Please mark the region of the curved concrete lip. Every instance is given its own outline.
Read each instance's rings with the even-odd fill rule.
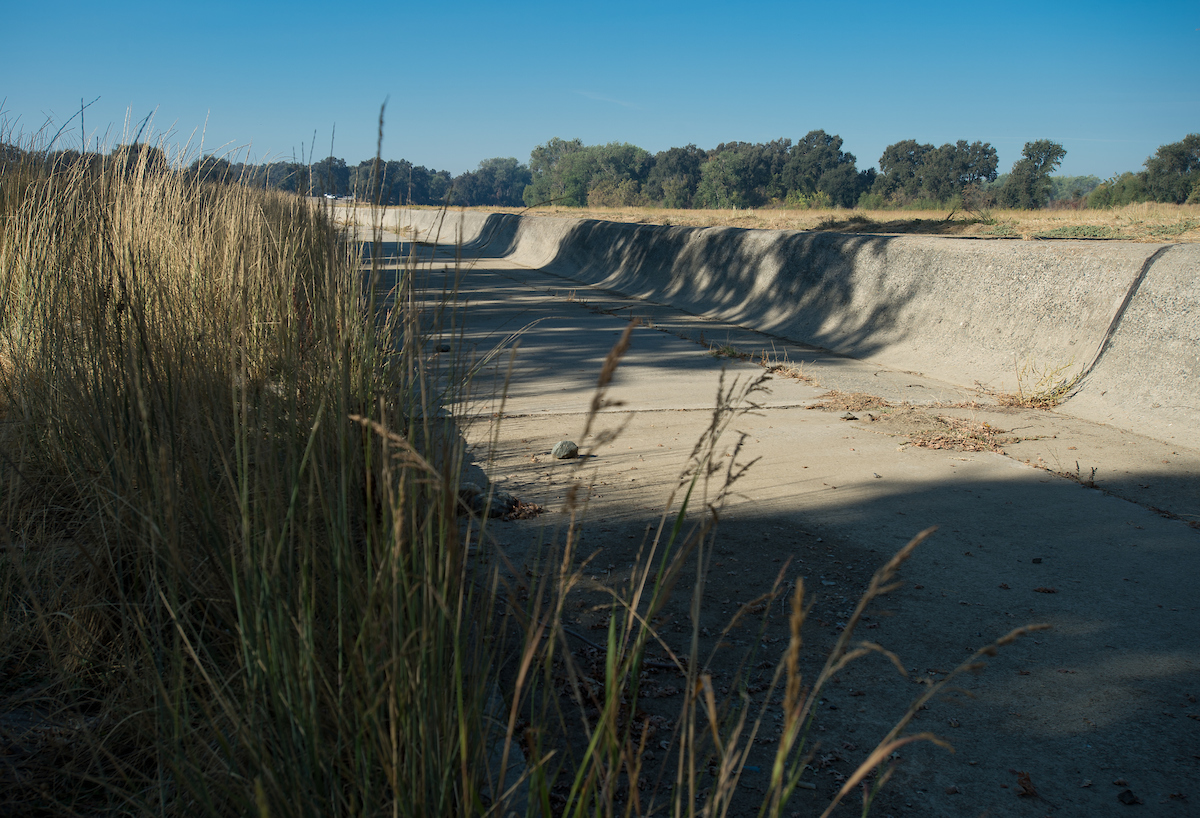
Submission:
[[[1104,423],[1169,442],[1184,442],[1179,432],[1200,425],[1200,278],[1200,246],[1133,243],[984,241],[925,236],[856,235],[719,228],[689,228],[467,212],[403,210],[387,213],[390,225],[404,225],[425,242],[458,242],[465,257],[505,260],[654,302],[902,371],[910,371],[967,386],[982,383],[1000,393],[1039,388],[1039,379],[1049,374],[1078,379],[1060,413]]]
[[[769,586],[783,566],[817,590],[810,643],[826,645],[838,617],[860,592],[874,567],[929,524],[941,528],[903,569],[904,587],[886,600],[893,616],[879,616],[866,636],[898,651],[915,679],[934,679],[972,650],[1016,625],[1045,621],[1054,627],[1001,653],[980,676],[963,679],[974,699],[937,703],[913,725],[950,738],[958,753],[913,746],[875,812],[947,816],[1050,807],[1016,800],[1016,771],[1026,771],[1057,816],[1110,813],[1119,779],[1165,815],[1188,813],[1170,794],[1200,792],[1190,695],[1200,694],[1199,598],[1194,580],[1200,569],[1200,480],[1200,454],[1194,448],[1051,412],[1002,410],[965,387],[815,349],[500,258],[457,263],[454,248],[443,248],[426,268],[431,279],[456,278],[465,304],[459,354],[481,357],[506,338],[515,342],[476,377],[475,397],[459,406],[472,453],[497,486],[548,508],[540,519],[492,524],[491,534],[519,568],[569,520],[561,505],[573,485],[587,488],[583,542],[592,559],[589,580],[619,588],[647,527],[654,525],[695,441],[709,423],[719,383],[747,383],[764,373],[755,362],[710,355],[708,344],[771,354],[802,364],[812,383],[775,376],[755,409],[732,422],[727,450],[742,433],[738,462],[756,461],[727,501],[711,562],[702,622],[718,632],[738,605]],[[914,447],[886,421],[810,409],[830,389],[865,392],[927,412],[987,422],[1023,439],[1000,453]],[[910,700],[915,687],[878,664],[865,664],[843,674],[843,685],[830,693],[829,740],[869,745]],[[604,446],[579,439],[601,362],[632,317],[643,320],[612,384],[598,427],[621,432]],[[587,460],[553,461],[548,450],[563,437],[579,442]],[[832,781],[817,773],[818,794],[828,794]]]

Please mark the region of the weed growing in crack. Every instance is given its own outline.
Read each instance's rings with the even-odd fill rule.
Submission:
[[[1022,363],[1015,365],[1017,389],[1016,393],[997,392],[976,384],[980,389],[994,398],[999,405],[1011,407],[1046,409],[1054,408],[1069,398],[1082,377],[1082,372],[1070,373],[1075,363],[1073,359],[1063,364],[1039,366],[1034,359],[1028,359]]]
[[[749,359],[752,355],[741,351],[728,342],[724,344],[713,344],[709,349],[709,354],[714,357],[718,357],[731,358],[741,360]]]
[[[787,354],[779,355],[773,353],[769,354],[764,351],[759,360],[766,371],[777,376],[798,381],[815,386],[820,386],[813,376],[805,371],[803,362],[798,363],[791,361]]]

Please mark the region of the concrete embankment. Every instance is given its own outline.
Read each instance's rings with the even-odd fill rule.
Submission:
[[[1038,373],[1061,369],[1062,376],[1083,375],[1072,397],[1059,411],[1189,446],[1200,420],[1200,388],[1196,379],[1200,353],[1200,246],[1070,241],[1043,242],[654,226],[454,211],[402,210],[389,214],[390,226],[412,230],[420,241],[462,245],[464,256],[500,258],[634,296],[707,315],[804,344],[963,385],[980,384],[999,393],[1037,388]]]

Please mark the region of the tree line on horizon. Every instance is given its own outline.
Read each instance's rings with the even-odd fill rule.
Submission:
[[[1200,133],[1160,147],[1139,172],[1128,172],[1103,181],[1094,176],[1068,177],[1053,175],[1067,151],[1052,140],[1029,141],[1008,174],[999,174],[996,150],[987,142],[960,140],[937,147],[908,139],[887,146],[875,167],[859,171],[854,154],[844,151],[842,138],[816,129],[794,143],[787,137],[763,143],[730,142],[705,150],[691,144],[653,154],[628,142],[586,145],[579,139],[553,138],[533,149],[527,165],[510,156],[482,160],[476,169],[457,175],[400,160],[369,159],[352,166],[333,155],[316,162],[235,163],[218,156],[199,157],[182,171],[202,181],[231,182],[316,196],[350,197],[389,204],[531,207],[546,204],[574,207],[642,206],[646,207],[736,209],[764,207],[875,209],[961,207],[968,209],[999,207],[1031,209],[1066,203],[1076,207],[1110,207],[1143,201],[1200,203]],[[125,144],[110,154],[133,166],[141,152],[150,151],[149,168],[170,169],[161,147]],[[57,156],[100,159],[101,155],[64,152]]]

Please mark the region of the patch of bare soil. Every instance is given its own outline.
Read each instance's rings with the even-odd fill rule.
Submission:
[[[861,392],[847,392],[834,389],[821,396],[820,400],[806,408],[813,409],[821,409],[829,411],[844,411],[855,412],[871,410],[880,410],[889,408],[894,405],[882,398]]]

